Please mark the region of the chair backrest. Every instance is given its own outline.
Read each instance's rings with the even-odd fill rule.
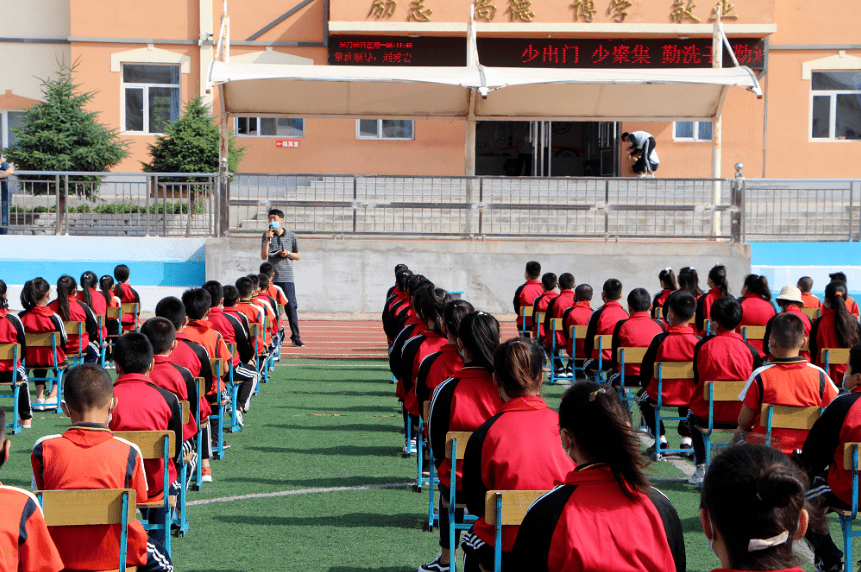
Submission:
[[[250,322],[249,320],[249,333],[251,337],[255,338],[259,336],[259,332],[260,324],[256,322]]]
[[[57,337],[57,332],[42,332],[38,333],[25,333],[25,339],[27,347],[51,347],[55,346]]]
[[[0,360],[16,360],[20,361],[22,357],[22,350],[20,344],[8,343],[0,344]]]
[[[71,335],[82,335],[84,328],[84,322],[78,321],[64,321],[64,327],[67,333]]]
[[[452,459],[452,441],[456,439],[457,441],[457,445],[456,460],[463,460],[467,444],[469,439],[472,434],[471,432],[463,432],[451,431],[446,434],[446,450],[445,455],[447,459]]]
[[[140,304],[136,303],[121,303],[121,308],[123,313],[126,314],[130,313],[137,314],[140,312]]]
[[[687,324],[695,324],[696,322],[696,314],[695,314],[688,320]]]
[[[855,453],[852,451],[858,451],[861,447],[861,443],[855,442],[848,442],[844,444],[843,466],[844,470],[851,471],[853,470],[852,463],[852,458]],[[858,461],[856,461],[856,468],[858,468]]]
[[[801,308],[802,312],[812,321],[818,318],[820,310],[819,308]]]
[[[539,325],[543,324],[545,316],[545,312],[535,312],[534,314],[534,318],[533,323],[535,324],[539,324]]]
[[[205,384],[206,386],[206,381],[202,376],[194,378],[198,388],[198,398],[205,396],[206,392]]]
[[[181,407],[181,411],[182,423],[184,426],[190,422],[190,402],[186,400],[181,400],[183,401],[179,401]]]
[[[218,358],[210,358],[210,366],[213,374],[219,377],[223,376],[226,371],[226,367],[225,360]]]
[[[612,345],[612,335],[595,335],[593,348],[611,349]]]
[[[744,339],[748,341],[753,340],[764,340],[765,334],[766,326],[742,326],[741,328]]]
[[[144,460],[153,459],[162,459],[164,455],[164,439],[168,438],[168,457],[173,458],[176,453],[176,438],[173,431],[113,431],[114,437],[120,438],[130,442],[138,447]]]
[[[663,307],[656,307],[652,310],[654,310],[654,315],[656,319],[662,319],[663,315]]]
[[[569,334],[572,339],[579,340],[585,340],[588,329],[588,325],[572,325],[569,330]]]
[[[530,305],[525,305],[520,307],[520,316],[523,318],[531,317],[533,314],[533,307]]]
[[[423,409],[423,414],[422,418],[426,423],[429,418],[429,414],[431,402],[430,400],[424,402]]]
[[[488,525],[496,525],[498,518],[501,525],[505,526],[521,524],[529,508],[535,500],[550,491],[544,490],[491,490],[486,493],[485,502],[485,519]],[[497,496],[501,496],[501,514],[497,515]]]
[[[229,343],[227,344],[228,350],[231,356],[232,357],[237,355],[237,343],[233,342],[235,343]]]
[[[120,307],[108,307],[106,310],[106,318],[110,320],[120,320],[122,311]]]
[[[761,414],[760,423],[763,427],[767,427],[768,423],[769,410],[771,410],[771,425],[772,429],[777,428],[789,429],[810,430],[821,415],[822,408],[818,406],[801,407],[763,403],[761,407]]]
[[[739,401],[739,395],[746,385],[746,380],[723,380],[719,381],[715,381],[707,381],[704,385],[704,398],[708,401],[711,394],[715,402],[732,402]],[[713,394],[709,389],[713,387]]]
[[[620,364],[624,361],[625,364],[641,364],[648,348],[644,347],[619,347],[617,353],[617,360]]]
[[[671,379],[694,379],[694,369],[692,361],[686,361],[682,362],[655,362],[655,370],[662,378]]]
[[[844,364],[848,362],[850,349],[846,348],[822,348],[820,351],[820,361],[824,363],[826,362],[830,365],[840,364]]]
[[[95,490],[54,490],[36,491],[36,495],[41,499],[45,522],[49,526],[71,526],[113,524],[121,524],[123,520],[123,497],[127,495],[128,502],[126,508],[127,522],[134,522],[136,518],[136,491],[132,489],[99,489]]]
[[[561,318],[555,318],[551,320],[551,324],[550,322],[552,332],[560,332],[564,330],[564,320]]]

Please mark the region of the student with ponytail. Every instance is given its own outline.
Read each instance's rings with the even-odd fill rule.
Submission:
[[[463,368],[436,387],[431,402],[428,424],[428,435],[440,483],[440,517],[439,522],[441,554],[432,562],[420,566],[419,572],[444,572],[448,570],[454,547],[449,546],[449,534],[448,519],[444,516],[448,509],[448,499],[450,492],[451,461],[445,458],[446,433],[450,431],[474,431],[503,407],[503,401],[492,377],[494,370],[494,353],[499,345],[499,324],[495,317],[484,312],[472,312],[463,317],[458,330],[456,344],[464,363]],[[458,502],[463,502],[460,498],[463,487],[463,461],[457,461],[456,467]],[[543,352],[532,344],[542,356]],[[463,513],[457,510],[460,519]],[[455,543],[459,535],[456,531]]]
[[[18,358],[17,381],[20,385],[18,404],[20,423],[23,428],[30,428],[32,416],[27,371],[22,364],[26,351],[25,331],[22,323],[18,316],[8,312],[7,287],[4,281],[0,280],[0,344],[19,344],[21,348]],[[11,383],[13,376],[13,360],[0,360],[0,382]]]
[[[53,311],[48,305],[50,294],[50,285],[42,277],[38,277],[25,283],[20,296],[20,301],[24,311],[18,315],[26,333],[58,332],[56,352],[57,363],[54,362],[54,354],[51,347],[30,347],[26,349],[25,357],[27,368],[34,370],[34,377],[41,378],[46,377],[47,371],[41,368],[57,366],[66,367],[65,350],[67,338],[62,318]],[[44,398],[45,380],[34,382],[37,392],[37,396],[33,409],[41,411],[47,409],[57,408],[57,385],[54,384],[48,398]]]
[[[64,275],[57,280],[57,298],[49,304],[49,308],[61,316],[64,322],[72,321],[83,322],[84,326],[80,341],[80,347],[85,356],[84,363],[94,363],[100,358],[100,349],[98,345],[99,333],[95,315],[90,307],[78,299],[77,283],[72,276]],[[79,349],[79,337],[77,333],[67,331],[68,339],[65,349],[66,353],[77,354]]]
[[[578,466],[564,478],[563,483],[534,502],[527,513],[519,530],[512,552],[512,569],[542,572],[558,572],[579,570],[650,571],[685,571],[686,557],[681,520],[667,497],[651,486],[643,471],[646,463],[640,452],[636,434],[627,423],[628,413],[615,391],[610,387],[590,381],[575,383],[564,393],[559,410],[556,447],[561,436],[561,448]],[[617,538],[637,538],[633,543],[616,543]]]
[[[719,264],[715,266],[709,271],[708,278],[709,291],[698,299],[695,317],[696,328],[700,336],[705,336],[707,332],[705,330],[705,322],[710,314],[710,309],[715,300],[721,297],[730,297],[731,295],[729,288],[725,266]]]
[[[672,269],[668,267],[661,271],[658,276],[662,290],[654,296],[652,303],[652,317],[657,317],[659,308],[662,309],[668,296],[678,289],[675,275]]]
[[[97,292],[96,287],[100,284],[97,277],[92,271],[86,271],[81,275],[79,284],[81,289],[78,295],[78,299],[86,304],[98,318],[100,315],[102,322],[101,335],[104,340],[107,335],[107,330],[105,326],[105,318],[108,305],[107,301],[101,293]],[[97,341],[97,337],[91,341]]]
[[[751,274],[746,277],[741,291],[742,296],[739,300],[743,311],[742,320],[737,330],[740,334],[742,326],[766,326],[776,314],[775,309],[771,302],[771,294],[767,278],[761,275]],[[761,358],[767,357],[763,347],[763,340],[750,338],[749,343],[758,350]]]
[[[846,282],[834,281],[825,287],[824,304],[820,311],[820,316],[813,324],[810,330],[809,350],[812,363],[820,367],[825,368],[821,353],[822,348],[850,348],[861,340],[861,326],[848,310],[846,306],[847,291]],[[831,360],[828,373],[832,380],[839,384],[846,370],[845,364],[835,363]]]
[[[106,308],[120,308],[121,304],[120,299],[114,294],[113,289],[115,283],[113,277],[109,275],[103,275],[99,280],[99,288],[106,303]],[[118,320],[106,320],[106,329],[109,335],[114,336],[119,335],[120,325]]]
[[[691,267],[682,267],[678,274],[678,289],[686,291],[692,294],[695,298],[699,299],[703,293],[699,285],[699,281],[698,274],[695,268]]]

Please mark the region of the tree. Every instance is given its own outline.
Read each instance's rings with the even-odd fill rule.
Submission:
[[[185,106],[182,116],[176,121],[166,127],[164,135],[157,137],[156,142],[148,146],[152,159],[150,163],[141,163],[145,172],[176,173],[216,173],[219,169],[219,130],[209,110],[203,103],[199,96],[194,96]],[[228,170],[235,173],[245,151],[245,147],[237,147],[234,139],[231,135],[228,142]]]

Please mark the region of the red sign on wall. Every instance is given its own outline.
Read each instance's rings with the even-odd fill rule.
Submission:
[[[276,148],[300,148],[300,140],[276,140]]]

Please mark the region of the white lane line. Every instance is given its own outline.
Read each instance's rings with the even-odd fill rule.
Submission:
[[[413,482],[405,482],[403,483],[366,485],[347,487],[317,488],[282,491],[271,493],[252,494],[201,500],[188,502],[187,506],[194,506],[211,504],[232,502],[242,500],[289,496],[307,494],[313,494],[333,492],[379,489],[384,489],[406,487],[415,483]]]

